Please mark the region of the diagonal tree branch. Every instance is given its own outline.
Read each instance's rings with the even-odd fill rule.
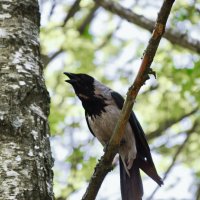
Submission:
[[[149,133],[148,135],[147,133],[147,139],[150,140],[155,138],[161,135],[163,131],[164,131],[169,128],[175,124],[179,122],[185,118],[190,116],[196,113],[199,109],[197,106],[196,108],[195,108],[189,112],[182,115],[178,118],[177,119],[173,119],[168,121],[165,121],[165,123],[160,125],[158,129]]]
[[[125,8],[119,4],[115,2],[111,2],[106,0],[102,0],[97,3],[106,9],[116,14],[130,22],[135,24],[151,32],[154,28],[154,22],[148,19],[141,15],[139,15],[130,10]],[[163,37],[170,41],[172,43],[196,52],[200,54],[200,41],[195,39],[190,38],[187,34],[176,31],[171,29],[167,29]],[[67,22],[70,18],[74,16],[74,14],[78,11],[80,7],[79,5],[81,0],[76,0],[72,7],[70,9],[66,18],[65,18],[62,26],[64,27]],[[98,5],[95,5],[83,23],[78,29],[81,35],[82,34],[86,26],[90,23],[93,18],[97,8],[94,8]],[[60,52],[59,50],[55,55],[55,56],[49,58],[49,57],[45,56],[45,63],[48,63],[47,64],[57,56]]]
[[[164,175],[163,180],[164,181],[167,177],[169,173],[170,173],[176,162],[178,158],[178,157],[181,153],[188,141],[192,134],[196,128],[197,126],[197,122],[195,122],[193,126],[189,131],[188,129],[187,135],[185,139],[182,144],[178,147],[176,153],[174,155],[171,163]],[[152,200],[159,188],[160,187],[156,187],[154,191],[152,193],[148,198],[147,200]]]
[[[139,15],[135,13],[129,9],[125,8],[118,3],[106,0],[100,0],[102,1],[96,0],[95,0],[96,2],[107,10],[125,19],[130,22],[135,24],[151,32],[153,31],[154,27],[154,22],[141,15]],[[200,41],[190,38],[187,34],[183,33],[181,33],[178,31],[170,29],[166,29],[165,34],[162,36],[171,42],[172,44],[176,44],[183,47],[196,52],[200,54]]]
[[[78,30],[81,36],[83,34],[86,27],[90,24],[94,17],[96,10],[100,7],[96,4],[95,4],[88,15],[84,20],[82,24],[78,28]],[[80,4],[79,6],[81,0],[76,0],[70,9],[62,25],[63,28],[71,17],[72,18],[79,9],[80,8]],[[55,58],[63,52],[65,51],[65,50],[61,48],[50,56],[50,57],[46,55],[42,55],[43,62],[45,67]]]
[[[195,200],[200,200],[200,184],[198,184],[197,187],[196,193],[195,196],[196,194]]]
[[[81,36],[84,32],[84,31],[86,28],[91,22],[95,16],[95,14],[99,7],[99,5],[95,4],[90,11],[90,12],[84,20],[82,24],[78,27],[78,30]]]
[[[121,114],[112,136],[104,154],[97,165],[94,172],[93,176],[92,176],[88,187],[82,199],[83,200],[94,200],[103,181],[108,172],[112,169],[112,161],[118,150],[119,145],[124,132],[124,129],[126,125],[130,115],[137,95],[140,89],[147,79],[149,79],[149,74],[152,74],[153,72],[150,67],[156,52],[162,36],[164,33],[167,20],[171,10],[173,4],[175,0],[165,0],[162,6],[158,15],[154,30],[150,39],[147,47],[144,53],[144,55],[139,71],[135,80],[133,84],[129,89],[124,105],[122,109]],[[95,0],[98,4],[102,0]]]
[[[81,0],[75,0],[74,4],[72,5],[68,12],[68,13],[63,21],[63,23],[62,27],[64,27],[70,18],[72,18],[80,8],[80,4]]]
[[[63,49],[59,49],[59,50],[52,54],[50,58],[49,56],[43,54],[42,56],[41,54],[42,61],[45,69],[46,66],[47,67],[48,64],[55,58],[60,54],[65,51]]]
[[[55,8],[57,4],[58,3],[54,0],[52,0],[52,3],[50,12],[48,17],[49,21],[54,12]]]

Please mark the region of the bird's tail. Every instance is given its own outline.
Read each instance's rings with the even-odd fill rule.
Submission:
[[[134,161],[132,168],[129,170],[130,174],[130,178],[127,174],[122,161],[120,157],[120,178],[121,190],[122,200],[142,200],[143,192],[143,187],[140,173],[138,163]]]

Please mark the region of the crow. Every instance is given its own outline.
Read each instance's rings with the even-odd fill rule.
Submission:
[[[121,112],[124,102],[124,100],[122,96],[105,85],[101,83],[92,77],[86,74],[79,74],[64,72],[65,75],[69,78],[66,82],[70,83],[74,89],[75,93],[81,101],[82,105],[85,110],[85,116],[88,127],[90,131],[100,142],[104,147],[108,144],[117,122]],[[130,116],[129,120],[124,131],[124,135],[121,140],[118,152],[120,156],[120,178],[121,192],[122,200],[141,200],[143,195],[143,186],[140,173],[140,169],[144,172],[150,177],[160,186],[164,183],[159,176],[156,170],[151,154],[150,149],[145,136],[144,132],[133,111]]]

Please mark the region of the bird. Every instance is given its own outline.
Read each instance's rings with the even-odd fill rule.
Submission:
[[[108,144],[120,115],[124,102],[124,98],[117,92],[108,87],[91,76],[87,74],[77,73],[63,72],[69,78],[65,81],[70,84],[71,84],[76,94],[80,100],[85,111],[85,116],[88,127],[90,131],[100,142],[104,147]],[[123,137],[120,142],[118,153],[119,153],[120,179],[121,194],[122,200],[142,200],[143,193],[143,186],[140,171],[141,170],[144,172],[160,186],[163,184],[163,180],[158,174],[153,161],[148,143],[147,142],[145,134],[136,116],[132,110],[128,123],[125,128]]]

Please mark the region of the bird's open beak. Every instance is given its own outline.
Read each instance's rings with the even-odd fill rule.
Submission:
[[[63,73],[70,78],[68,79],[70,80],[65,80],[65,82],[67,82],[71,84],[78,82],[77,81],[77,75],[72,73],[66,72]]]

